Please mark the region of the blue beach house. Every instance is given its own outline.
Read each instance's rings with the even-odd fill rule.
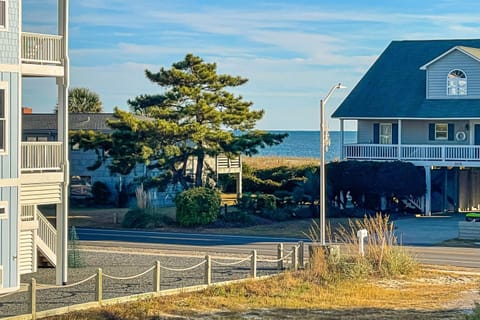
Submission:
[[[0,0],[0,237],[0,293],[18,290],[20,286],[20,275],[36,271],[38,262],[49,263],[57,268],[57,284],[67,283],[67,208],[68,172],[68,124],[67,120],[69,71],[68,48],[68,0],[58,0],[58,32],[54,34],[23,32],[21,14],[35,14],[26,12],[21,0]],[[57,141],[22,142],[22,80],[30,77],[55,79],[58,93],[58,114],[59,132]],[[41,204],[56,204],[56,226],[51,225],[36,207]]]
[[[480,210],[480,40],[458,40],[394,41],[389,45],[333,114],[332,117],[339,119],[342,132],[346,121],[353,120],[357,122],[357,144],[342,144],[342,158],[350,160],[405,161],[424,168],[425,173],[426,193],[422,198],[410,200],[426,215],[436,212]]]

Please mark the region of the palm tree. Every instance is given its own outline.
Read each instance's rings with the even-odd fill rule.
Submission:
[[[69,90],[68,105],[69,103],[69,113],[98,113],[102,112],[102,103],[98,94],[88,89],[88,88],[77,87]]]

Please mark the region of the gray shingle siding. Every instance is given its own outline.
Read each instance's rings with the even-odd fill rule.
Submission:
[[[7,12],[8,16],[7,21],[7,26],[6,30],[0,30],[0,52],[2,53],[0,56],[0,64],[10,64],[17,65],[19,62],[19,29],[19,0],[7,0]]]
[[[459,51],[455,50],[427,68],[428,77],[427,88],[427,98],[432,99],[469,99],[473,97],[480,98],[480,63],[476,60]],[[467,79],[467,96],[447,96],[447,75],[454,69],[459,69],[465,72]]]

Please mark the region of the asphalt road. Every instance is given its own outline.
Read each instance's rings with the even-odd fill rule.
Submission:
[[[279,243],[283,244],[285,249],[289,249],[300,241],[308,242],[308,239],[299,239],[275,237],[241,236],[210,234],[181,233],[103,229],[83,228],[76,228],[77,233],[82,244],[100,246],[116,246],[134,248],[149,248],[185,254],[195,252],[239,254],[248,254],[255,249],[259,255],[273,256],[277,255],[277,247]],[[480,268],[480,248],[445,247],[437,246],[405,246],[421,263],[440,265]]]
[[[277,247],[281,242],[287,250],[301,241],[308,242],[308,239],[303,239],[272,237],[244,236],[211,234],[204,234],[143,231],[87,228],[76,227],[76,232],[82,244],[90,245],[111,246],[111,245],[132,248],[136,247],[157,249],[184,252],[200,252],[240,254],[249,253],[253,250],[257,250],[258,254],[275,256],[277,253]]]

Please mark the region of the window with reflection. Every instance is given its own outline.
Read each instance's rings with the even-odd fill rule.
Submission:
[[[451,96],[466,95],[467,93],[467,79],[466,75],[462,70],[456,69],[451,71],[448,75],[447,80],[447,95]]]

